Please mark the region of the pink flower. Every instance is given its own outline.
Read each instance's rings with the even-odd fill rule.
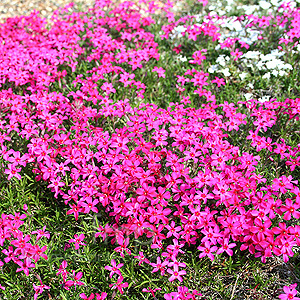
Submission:
[[[214,252],[218,250],[218,247],[214,246],[210,247],[211,245],[209,241],[206,241],[204,247],[203,246],[199,246],[197,249],[202,252],[199,254],[199,258],[201,258],[207,256],[213,261],[214,259],[213,251]]]
[[[48,290],[46,289],[50,289],[50,287],[43,284],[41,280],[40,279],[40,284],[42,284],[38,286],[33,283],[33,285],[35,292],[34,296],[34,300],[36,300],[39,294],[41,294],[44,290],[44,289]]]
[[[78,250],[80,246],[81,245],[85,246],[86,244],[82,242],[85,237],[84,234],[80,234],[79,237],[76,233],[74,236],[76,238],[72,239],[71,239],[67,242],[71,243],[75,243],[75,250]]]
[[[225,82],[223,78],[214,77],[216,78],[210,82],[215,83],[216,83],[219,88],[221,85],[225,85]]]
[[[165,71],[163,68],[160,67],[159,69],[156,65],[152,71],[153,72],[157,72],[158,73],[158,77],[162,77],[165,78],[165,73],[164,75]]]
[[[144,256],[143,252],[139,251],[139,255],[137,256],[135,256],[133,257],[139,260],[139,266],[144,262],[149,264],[151,262]]]
[[[143,292],[151,293],[154,299],[155,297],[155,292],[161,290],[161,288],[159,288],[151,289],[150,286],[147,290],[147,288],[143,288],[142,291]]]
[[[284,300],[300,300],[300,298],[298,297],[294,297],[298,294],[297,293],[296,289],[297,283],[294,284],[289,286],[285,286],[284,285],[283,290],[285,294],[281,294],[279,295],[279,299]]]
[[[108,285],[113,289],[116,289],[117,288],[120,292],[122,294],[124,293],[123,289],[124,287],[128,287],[128,283],[127,282],[123,283],[122,284],[123,280],[123,277],[121,276],[120,275],[116,283]]]
[[[230,54],[233,56],[234,56],[234,61],[237,61],[239,57],[240,58],[242,56],[243,52],[239,51],[238,47],[237,50],[236,48],[234,52],[233,50]]]
[[[96,294],[96,300],[103,300],[107,297],[107,293],[103,292],[102,291],[101,295],[98,293],[93,294],[95,293],[93,293],[88,297],[83,293],[82,293],[79,295],[82,299],[89,300],[95,299],[94,298]]]
[[[9,175],[8,178],[9,181],[12,177],[15,177],[20,180],[21,180],[21,175],[19,173],[21,170],[21,168],[15,168],[17,167],[13,164],[8,164],[8,169],[5,169],[4,172]]]
[[[57,177],[57,178],[51,180],[51,184],[48,185],[48,187],[52,187],[54,189],[55,193],[54,197],[58,197],[57,196],[60,190],[60,187],[65,186],[65,183],[60,181],[61,177]]]
[[[111,266],[105,266],[105,269],[111,271],[109,277],[112,278],[113,274],[117,274],[121,276],[122,275],[119,269],[125,264],[120,263],[122,264],[120,264],[116,265],[116,262],[113,258],[111,261],[112,268]]]
[[[83,274],[82,272],[78,272],[75,276],[75,271],[73,270],[72,276],[74,280],[70,280],[65,283],[65,287],[66,286],[68,287],[75,286],[75,291],[77,285],[81,286],[79,285],[84,285],[84,283],[79,280],[82,278]]]
[[[168,269],[167,272],[171,274],[171,277],[169,277],[169,281],[171,282],[175,280],[176,279],[180,281],[181,283],[183,280],[181,276],[186,274],[186,271],[182,270],[180,271],[178,270],[178,266],[176,265],[172,266],[174,267],[172,271],[172,269]]]
[[[44,226],[42,230],[40,229],[36,231],[34,231],[30,234],[37,234],[36,239],[36,241],[40,240],[40,238],[44,236],[48,239],[50,238],[50,233],[46,231],[45,232],[46,226]]]
[[[221,249],[220,247],[216,253],[217,254],[223,253],[224,251],[230,256],[234,255],[233,254],[233,251],[230,249],[233,248],[237,245],[234,243],[230,243],[229,245],[229,239],[226,239],[226,238],[222,241],[221,242]]]

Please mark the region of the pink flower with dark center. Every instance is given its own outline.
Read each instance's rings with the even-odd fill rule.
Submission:
[[[85,246],[87,244],[83,243],[84,238],[85,238],[84,234],[80,234],[79,237],[76,233],[74,236],[74,239],[71,239],[67,242],[71,243],[75,243],[75,250],[78,250],[80,246],[81,245]]]
[[[280,294],[279,297],[279,299],[284,300],[300,300],[300,298],[299,297],[295,297],[297,294],[297,290],[295,289],[297,285],[297,283],[294,284],[289,286],[284,286],[283,289],[284,294]]]
[[[113,258],[111,261],[111,265],[113,266],[105,266],[105,269],[110,271],[110,273],[109,277],[112,278],[113,274],[117,274],[121,276],[122,275],[119,269],[125,264],[121,264],[123,263],[117,265],[115,260]]]

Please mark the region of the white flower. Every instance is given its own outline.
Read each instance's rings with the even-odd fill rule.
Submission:
[[[262,61],[265,61],[270,60],[268,61],[275,59],[276,59],[276,55],[270,54],[263,55],[263,53],[260,58],[261,58]]]
[[[277,7],[278,7],[280,2],[277,0],[272,0],[270,1],[272,4],[273,5]]]
[[[225,55],[220,55],[217,59],[216,61],[219,65],[224,66],[226,65],[225,59]]]
[[[249,84],[247,86],[251,89],[255,88],[253,87],[255,86],[251,83],[247,83]]]
[[[267,62],[266,61],[266,65],[267,69],[275,69],[276,67],[281,68],[280,65],[281,65],[280,63],[281,61],[276,59],[272,59],[274,60],[271,60]]]
[[[251,93],[245,93],[244,96],[246,99],[247,102],[249,99],[252,99],[250,98],[254,95]]]
[[[293,70],[291,69],[293,69],[292,65],[288,64],[287,62],[285,65],[284,63],[284,68],[287,69]]]
[[[175,31],[180,33],[185,32],[186,28],[182,25],[180,25],[174,28]]]
[[[259,1],[259,4],[262,9],[266,9],[266,10],[270,8],[271,6],[271,4],[266,1]]]
[[[279,51],[279,49],[273,49],[272,51],[271,49],[271,54],[275,56],[283,56],[284,54],[284,52],[283,51]]]
[[[224,10],[219,10],[217,11],[220,16],[222,16],[226,14],[226,11]]]
[[[264,79],[270,79],[271,74],[269,73],[271,72],[268,72],[261,77]]]
[[[248,15],[254,14],[253,13],[254,11],[260,7],[256,5],[244,5],[241,7],[245,10],[245,14]]]
[[[282,70],[279,71],[279,76],[286,76],[287,74],[288,73]]]
[[[242,80],[243,80],[247,77],[248,73],[246,72],[241,72],[243,73],[239,74],[239,76],[241,79]]]
[[[179,55],[178,58],[181,62],[186,62],[187,60],[187,58],[185,56]]]
[[[252,42],[257,41],[259,34],[259,33],[252,31],[251,34],[250,38]]]
[[[262,70],[264,67],[264,62],[263,61],[259,61],[256,65],[259,70]]]
[[[262,97],[257,100],[262,103],[263,103],[267,101],[269,101],[270,97],[271,96],[266,96],[266,95]]]
[[[250,38],[242,37],[240,39],[241,41],[246,43],[250,45],[253,43],[251,39]],[[246,34],[246,32],[243,32],[243,34]]]
[[[213,73],[217,71],[218,69],[218,65],[212,65],[208,70],[209,73]]]
[[[261,53],[258,51],[249,51],[245,53],[240,57],[244,58],[251,59],[257,59]]]
[[[272,73],[275,77],[277,77],[279,73],[278,70],[273,70]]]
[[[196,22],[200,22],[201,20],[201,16],[202,18],[201,14],[196,14],[198,15],[195,15]]]
[[[230,71],[229,73],[229,68],[226,68],[219,71],[219,72],[223,73],[223,75],[227,77],[231,75]]]

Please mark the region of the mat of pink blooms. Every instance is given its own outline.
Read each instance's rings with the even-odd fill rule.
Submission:
[[[291,171],[300,166],[300,145],[294,149],[284,140],[273,140],[263,134],[276,123],[280,111],[291,119],[299,120],[300,98],[281,101],[273,98],[263,103],[255,99],[241,100],[236,104],[229,102],[217,104],[215,95],[205,89],[207,84],[226,85],[225,79],[217,77],[211,80],[201,66],[206,57],[207,49],[196,51],[189,62],[191,67],[183,74],[178,74],[176,88],[182,102],[172,102],[164,109],[146,101],[144,94],[147,87],[143,82],[135,80],[135,70],[143,68],[149,60],[159,60],[161,56],[153,35],[146,30],[154,22],[152,15],[159,10],[168,20],[168,24],[162,27],[161,39],[169,39],[175,26],[187,24],[183,35],[196,42],[200,36],[217,42],[220,36],[218,25],[213,18],[205,20],[200,26],[191,26],[194,16],[186,16],[175,21],[171,1],[160,7],[153,1],[140,0],[147,8],[144,15],[131,1],[116,5],[108,0],[96,0],[96,4],[87,14],[83,12],[67,13],[70,5],[53,14],[51,28],[46,28],[46,22],[34,11],[30,16],[10,18],[0,26],[0,80],[1,84],[0,99],[0,153],[5,162],[5,174],[9,180],[22,178],[24,168],[29,166],[36,175],[36,181],[44,181],[57,198],[61,197],[75,221],[83,214],[92,215],[104,210],[108,218],[94,234],[103,240],[110,239],[120,260],[130,254],[142,269],[145,264],[174,283],[174,292],[162,295],[166,299],[200,299],[201,291],[191,290],[181,284],[186,273],[186,264],[180,257],[191,244],[197,248],[199,258],[207,257],[212,260],[224,251],[230,257],[236,247],[249,252],[263,261],[272,256],[279,256],[286,262],[294,255],[293,247],[300,244],[300,226],[294,225],[293,220],[299,220],[300,192],[297,179],[283,175],[266,184],[267,180],[256,172],[256,166],[261,157],[249,152],[242,152],[226,139],[228,131],[238,131],[241,124],[246,124],[246,115],[236,111],[242,105],[254,119],[248,138],[257,152],[267,148],[270,161],[278,153]],[[24,211],[13,214],[2,213],[0,243],[5,257],[1,265],[13,262],[18,265],[17,272],[32,273],[38,260],[47,260],[47,245],[41,246],[40,241],[50,239],[50,234],[45,227],[30,234],[23,234],[27,208],[25,204]],[[292,27],[278,47],[295,43],[300,35],[300,10],[284,3],[285,14],[265,20],[249,16],[253,26],[281,25],[288,20],[292,20]],[[109,299],[113,291],[123,294],[129,284],[122,276],[123,264],[113,259],[104,267],[112,281],[110,290],[90,294],[80,293],[82,299]],[[49,92],[50,83],[57,82],[62,86],[68,70],[59,71],[59,66],[68,66],[73,73],[82,59],[98,65],[73,80],[74,87],[80,87],[76,92],[71,91],[66,98],[61,92]],[[65,289],[86,285],[81,280],[84,270],[77,272],[70,269],[68,261],[64,260],[57,271]],[[156,261],[150,261],[143,252],[134,255],[128,246],[131,239],[149,238],[149,250],[161,253]],[[222,42],[222,47],[235,47],[231,54],[237,61],[250,46],[238,39]],[[194,87],[194,92],[206,100],[200,108],[191,108],[189,96],[183,96],[184,86],[189,83]],[[131,99],[114,99],[117,88],[132,90],[138,105],[131,105]],[[66,247],[86,248],[85,234],[78,232]],[[280,299],[298,299],[295,284],[283,289]],[[43,278],[39,278],[39,283],[33,283],[34,299],[52,286],[43,285]],[[13,141],[16,137],[27,142],[27,152],[13,150]],[[166,77],[164,68],[155,66],[158,82]],[[101,122],[109,119],[112,125],[111,130],[103,130]],[[143,292],[155,296],[161,289],[144,288]],[[108,28],[114,28],[120,36],[114,39],[108,32]],[[90,49],[80,46],[79,40],[89,40]],[[181,48],[177,45],[173,50],[180,54]],[[133,71],[125,72],[125,65]],[[221,114],[216,113],[218,107],[222,110]]]

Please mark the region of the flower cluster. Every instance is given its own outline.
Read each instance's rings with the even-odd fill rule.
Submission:
[[[128,2],[115,6],[109,0],[98,0],[90,13],[54,14],[52,29],[46,29],[44,20],[34,13],[29,16],[10,19],[0,27],[0,51],[3,57],[0,66],[1,73],[0,114],[5,117],[0,123],[0,153],[8,180],[21,179],[26,167],[34,173],[37,181],[45,182],[56,198],[66,205],[68,215],[79,221],[86,215],[94,215],[101,212],[104,217],[94,236],[115,246],[113,254],[121,259],[130,255],[140,267],[179,285],[176,292],[164,294],[164,299],[197,299],[201,294],[182,285],[187,271],[183,257],[190,245],[196,248],[199,258],[207,257],[212,260],[222,253],[232,256],[235,248],[246,250],[264,262],[272,256],[279,256],[286,262],[294,255],[293,247],[300,244],[300,226],[292,222],[300,218],[300,192],[297,179],[290,174],[300,166],[300,146],[294,147],[289,141],[271,134],[284,118],[286,127],[299,122],[300,98],[279,100],[274,97],[263,102],[256,99],[242,100],[236,103],[219,102],[210,85],[220,89],[228,83],[224,78],[212,77],[202,67],[209,54],[209,50],[201,48],[192,53],[184,72],[174,77],[179,101],[171,102],[166,109],[145,100],[147,85],[137,76],[138,70],[155,61],[151,68],[160,84],[166,79],[165,68],[161,67],[159,48],[149,28],[155,22],[151,15],[153,4],[148,4],[147,16],[143,15]],[[22,271],[27,275],[41,257],[47,260],[46,246],[40,247],[37,243],[43,236],[50,238],[45,229],[25,235],[19,229],[26,215],[3,215],[1,219],[0,245],[9,240],[11,246],[3,251],[6,263],[12,260],[19,265],[17,272]],[[195,42],[201,36],[219,44],[221,49],[229,49],[232,62],[236,63],[245,57],[249,45],[240,39],[229,37],[222,41],[219,25],[210,17],[196,24],[192,15],[175,21],[169,0],[164,7],[159,8],[168,20],[168,24],[162,27],[161,39],[167,39],[177,26],[183,26],[182,35]],[[104,267],[112,281],[110,288],[123,294],[128,285],[121,270],[124,264],[112,259],[111,264]],[[86,285],[81,279],[84,272],[67,271],[68,263],[64,260],[57,273],[63,277],[63,285],[66,290]],[[261,162],[277,161],[287,167],[288,171],[273,178],[266,178],[257,171]],[[285,18],[294,20],[287,43],[294,43],[299,34],[299,11],[290,8]],[[248,27],[267,28],[273,20],[279,26],[284,20],[280,18],[249,18]],[[137,256],[131,246],[134,239],[148,240],[148,258],[141,250]],[[229,137],[246,129],[247,150],[235,144]],[[86,246],[84,233],[77,234],[70,241],[77,251]],[[91,67],[83,74],[71,77],[81,59]],[[108,293],[79,294],[82,299],[105,299]],[[35,298],[49,286],[34,284]],[[191,106],[190,96],[201,100],[201,106]],[[24,147],[16,150],[13,142],[17,139],[23,142]],[[294,296],[296,290],[285,287],[284,293]],[[68,91],[66,83],[68,76],[72,86]],[[65,91],[61,93],[54,89],[55,84]],[[33,234],[37,235],[34,245],[30,243]]]

